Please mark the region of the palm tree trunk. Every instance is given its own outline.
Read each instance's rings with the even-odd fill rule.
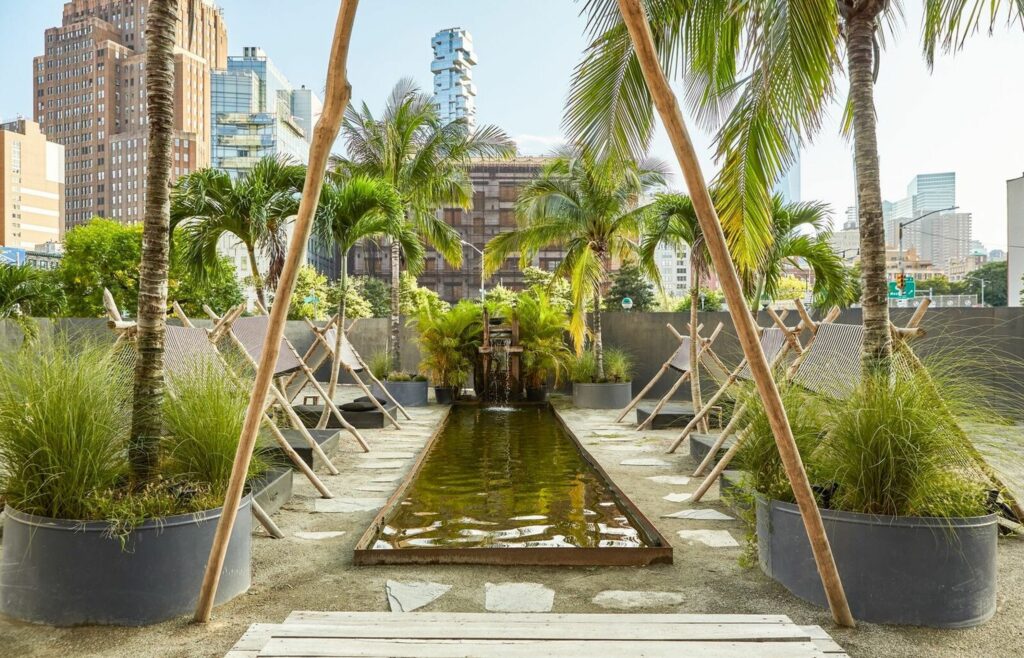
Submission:
[[[889,368],[892,351],[889,319],[885,240],[883,219],[873,86],[873,70],[875,14],[865,11],[850,17],[847,23],[847,44],[854,136],[855,161],[858,197],[863,319],[864,331],[862,358],[864,369]]]
[[[255,291],[258,300],[261,306],[267,308],[265,293],[263,282],[259,272],[257,260],[254,247],[246,243],[246,247],[249,260],[252,278]]]
[[[179,0],[154,0],[150,5],[146,26],[147,51],[146,56],[148,112],[148,151],[145,212],[137,316],[137,355],[135,371],[129,457],[134,477],[141,483],[152,478],[159,458],[158,448],[162,430],[162,409],[164,390],[164,339],[168,290],[171,148],[174,112],[174,75],[173,58],[174,38]]]
[[[333,400],[336,391],[342,363],[341,358],[341,351],[345,328],[347,297],[347,252],[342,254],[341,265],[341,295],[338,312],[338,323],[336,327],[336,337],[334,347],[334,357],[332,361],[332,369],[327,392],[329,400],[325,400],[324,409],[317,425],[318,430],[326,428],[331,413],[329,402]]]
[[[595,356],[596,366],[595,376],[597,381],[603,381],[605,377],[603,346],[602,332],[601,301],[600,289],[596,289],[594,293],[593,328],[593,348]]]
[[[690,313],[690,362],[691,374],[690,378],[692,406],[695,414],[703,406],[702,399],[698,353],[699,334],[697,330],[698,324],[698,308],[700,292],[699,285],[700,281],[695,266],[695,258],[691,256],[690,269],[692,281],[690,291],[691,308]],[[707,426],[706,421],[702,419],[698,427],[702,433],[707,433]]]
[[[390,335],[389,345],[391,360],[391,369],[396,372],[401,369],[400,302],[400,245],[397,240],[392,240],[390,249],[391,267],[391,302]]]

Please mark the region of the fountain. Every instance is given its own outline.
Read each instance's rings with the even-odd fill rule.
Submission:
[[[478,400],[491,403],[504,404],[519,401],[522,396],[521,365],[522,347],[519,343],[519,329],[517,320],[513,317],[508,323],[502,318],[490,318],[487,310],[483,309],[483,336],[479,350],[479,357],[475,370],[474,382]]]

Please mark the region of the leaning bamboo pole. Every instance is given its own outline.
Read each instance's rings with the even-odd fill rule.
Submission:
[[[343,116],[351,96],[351,88],[347,76],[346,65],[358,0],[341,0],[330,55],[323,112],[315,127],[310,147],[308,168],[293,235],[278,285],[263,348],[232,469],[221,517],[216,530],[194,617],[196,622],[205,623],[210,619],[230,536],[236,519],[249,466],[278,357],[290,302],[317,206],[331,149],[340,129]]]
[[[780,395],[759,342],[756,323],[747,311],[738,276],[730,256],[723,231],[675,96],[661,67],[646,13],[641,0],[618,0],[620,11],[627,27],[648,88],[668,134],[682,171],[715,269],[719,276],[745,356],[764,404],[787,475],[793,490],[834,620],[840,625],[851,627],[855,625],[816,502],[792,433]]]

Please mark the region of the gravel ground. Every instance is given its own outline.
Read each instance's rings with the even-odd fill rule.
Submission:
[[[57,629],[0,619],[0,656],[222,656],[252,622],[281,622],[293,610],[386,611],[385,580],[428,580],[451,585],[453,589],[423,610],[483,612],[485,582],[539,582],[555,590],[554,612],[606,612],[591,600],[603,590],[644,590],[682,593],[681,605],[643,610],[649,612],[788,614],[797,624],[817,624],[825,628],[852,656],[1018,656],[1024,636],[1024,598],[1020,565],[1024,557],[1024,540],[1002,539],[999,546],[1000,585],[997,616],[981,628],[953,631],[861,625],[855,630],[835,629],[827,612],[799,601],[755,569],[740,567],[741,548],[713,548],[680,540],[675,533],[683,529],[726,529],[743,546],[746,532],[740,521],[697,521],[658,518],[690,506],[662,500],[667,493],[692,492],[700,482],[693,480],[687,485],[665,485],[647,479],[654,475],[688,475],[694,467],[685,445],[674,455],[662,454],[674,431],[664,430],[635,433],[630,425],[613,425],[615,413],[564,408],[564,418],[613,479],[674,545],[674,564],[649,567],[577,567],[403,566],[353,567],[351,550],[376,513],[312,513],[315,489],[297,474],[294,499],[274,517],[288,538],[271,540],[259,530],[253,539],[253,585],[249,592],[216,609],[212,623],[199,627],[182,618],[142,629],[90,627]],[[323,478],[338,497],[385,497],[387,493],[360,492],[356,488],[384,475],[395,474],[395,487],[414,461],[408,458],[403,469],[383,471],[355,468],[362,460],[353,441],[345,439],[332,458],[342,473]],[[410,409],[414,419],[401,430],[365,430],[365,435],[375,451],[419,452],[443,416],[441,407]],[[342,537],[316,541],[298,539],[292,534],[301,531],[346,531]],[[623,459],[665,458],[669,467],[623,466]],[[732,514],[712,489],[701,506]],[[632,454],[620,448],[628,443],[653,448]],[[632,437],[636,442],[607,440]]]

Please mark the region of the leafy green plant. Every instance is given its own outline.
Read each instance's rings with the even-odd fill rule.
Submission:
[[[482,336],[482,316],[480,306],[464,299],[445,313],[437,313],[428,308],[423,309],[412,321],[418,332],[418,341],[421,353],[420,372],[429,376],[436,387],[460,388],[472,366],[472,360],[481,344]]]
[[[0,462],[3,496],[14,508],[27,513],[55,518],[78,519],[96,518],[99,501],[108,491],[121,487],[128,474],[128,464],[125,451],[130,421],[131,371],[105,346],[60,341],[8,354],[0,363]]]
[[[427,381],[426,377],[418,374],[398,371],[393,371],[388,373],[384,379],[391,382],[404,382],[423,381]]]
[[[164,455],[161,471],[167,478],[193,482],[209,483],[212,494],[222,497],[229,479],[248,403],[248,394],[228,378],[222,370],[210,364],[199,365],[169,379],[173,397],[166,398],[164,416],[166,433],[161,446]],[[265,471],[269,466],[258,453],[253,455],[248,474],[252,478]]]
[[[572,381],[576,383],[591,383],[595,381],[596,377],[596,357],[591,351],[584,351],[571,357],[569,363],[569,375]]]
[[[375,378],[382,381],[388,379],[391,364],[389,355],[386,350],[381,350],[373,353],[370,358],[367,364],[369,370]]]
[[[572,355],[565,341],[569,325],[568,314],[564,308],[551,302],[547,294],[542,289],[533,289],[520,295],[514,314],[519,326],[520,343],[524,350],[522,354],[523,379],[527,388],[535,389],[544,387],[548,380],[553,378],[556,387],[567,372]]]
[[[604,358],[605,360],[605,377],[606,381],[616,383],[623,382],[627,382],[632,379],[634,367],[633,359],[629,353],[619,348],[610,347],[605,350]]]

